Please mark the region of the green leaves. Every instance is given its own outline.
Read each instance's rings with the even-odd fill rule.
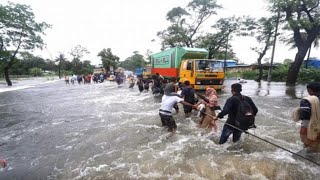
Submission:
[[[15,62],[15,58],[18,53],[21,49],[26,50],[31,50],[35,48],[41,48],[44,44],[41,35],[45,35],[44,34],[45,29],[50,28],[50,25],[44,22],[39,23],[35,21],[35,17],[30,6],[20,4],[16,4],[9,2],[8,5],[4,5],[0,4],[0,53],[3,65],[6,80],[8,85],[11,86],[12,84],[9,78],[9,69]]]
[[[142,55],[138,53],[140,52],[136,51],[135,50],[134,55],[133,55],[129,57],[124,61],[120,63],[120,66],[128,70],[134,71],[136,68],[145,67],[146,61],[144,59],[143,55]]]
[[[111,52],[111,48],[107,48],[109,49],[103,49],[103,50],[99,52],[97,56],[99,56],[100,57],[104,68],[106,68],[107,71],[111,71],[110,70],[112,66],[115,70],[117,68],[119,61],[119,57],[115,55]]]
[[[200,28],[203,23],[210,17],[214,14],[216,14],[216,10],[222,7],[217,5],[215,0],[192,0],[186,8],[178,7],[172,8],[167,14],[166,19],[172,23],[164,30],[157,33],[158,37],[162,40],[162,49],[170,47],[182,46],[189,47],[194,47],[194,45],[198,40],[200,32]]]

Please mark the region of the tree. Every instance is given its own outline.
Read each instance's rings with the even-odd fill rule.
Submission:
[[[146,61],[145,61],[143,56],[141,54],[140,55],[138,51],[134,51],[133,54],[135,54],[129,57],[124,61],[120,63],[120,66],[128,70],[134,71],[137,68],[145,67]]]
[[[35,68],[45,69],[43,68],[47,65],[46,64],[45,60],[41,57],[37,56],[35,56],[32,54],[28,52],[20,52],[22,62],[27,70],[29,70],[30,68],[34,68],[37,67]]]
[[[33,67],[35,68],[30,68],[29,70],[29,74],[33,76],[42,76],[43,74],[42,69],[41,68]]]
[[[221,8],[221,6],[217,5],[215,0],[192,0],[187,6],[188,11],[180,7],[176,7],[171,10],[167,13],[166,19],[172,23],[167,29],[159,32],[157,34],[162,41],[162,49],[169,47],[183,46],[190,47],[194,47],[194,45],[197,40],[196,34],[198,33],[201,26],[206,20],[216,13],[216,9]]]
[[[254,35],[255,39],[256,39],[260,46],[251,48],[253,50],[259,55],[257,59],[258,66],[259,70],[259,75],[257,79],[257,81],[261,81],[263,73],[262,64],[261,62],[266,53],[272,45],[273,43],[273,39],[272,37],[275,32],[275,26],[276,18],[278,17],[267,18],[263,17],[259,19],[256,24],[256,29]]]
[[[44,44],[41,35],[43,35],[45,30],[51,26],[44,22],[36,23],[34,14],[29,6],[20,4],[9,3],[8,5],[0,5],[0,58],[3,65],[5,77],[8,86],[12,86],[12,83],[9,77],[9,70],[16,61],[16,56],[20,50],[31,50],[37,48],[41,48]]]
[[[288,85],[294,85],[297,80],[300,68],[309,48],[316,38],[320,33],[320,19],[318,18],[320,15],[319,0],[269,0],[272,8],[271,11],[274,12],[280,11],[284,16],[286,23],[287,21],[287,26],[284,27],[293,31],[293,37],[295,45],[297,48],[297,52],[294,61],[291,65],[288,71],[288,77],[286,83]]]
[[[241,18],[237,18],[233,16],[234,17],[222,18],[220,19],[212,26],[214,33],[211,32],[199,37],[199,40],[197,44],[198,47],[206,48],[209,52],[209,56],[208,57],[209,59],[216,58],[221,55],[222,52],[226,53],[228,53],[227,56],[232,55],[225,51],[229,48],[232,52],[231,45],[227,42],[232,39],[232,34],[237,32],[240,36],[240,30],[241,26],[248,20]],[[251,24],[250,27],[252,26]]]
[[[82,45],[79,45],[75,46],[75,47],[71,49],[70,54],[73,58],[74,59],[82,60],[80,59],[85,55],[90,53],[87,49],[87,48],[80,46]]]
[[[55,62],[58,62],[58,69],[59,79],[61,79],[61,70],[62,62],[63,64],[66,60],[65,55],[62,53],[61,52],[58,56],[57,58],[56,56]]]
[[[110,71],[110,67],[117,68],[119,61],[119,57],[115,55],[111,52],[111,48],[107,48],[109,49],[103,49],[103,50],[99,52],[97,56],[100,57],[104,68],[108,71]]]

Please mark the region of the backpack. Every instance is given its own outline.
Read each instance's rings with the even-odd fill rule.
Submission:
[[[239,99],[239,104],[236,115],[235,123],[236,127],[237,127],[243,130],[247,130],[251,128],[255,128],[255,119],[253,109],[247,101],[245,101],[245,96],[241,96],[241,97],[236,98]]]

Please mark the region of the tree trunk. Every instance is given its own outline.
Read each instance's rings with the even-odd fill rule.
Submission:
[[[5,79],[7,83],[8,86],[12,86],[12,83],[9,77],[9,67],[5,67],[4,69]]]
[[[298,51],[295,57],[295,59],[291,66],[290,67],[288,71],[288,75],[286,83],[288,85],[295,85],[296,82],[298,77],[300,67],[303,62],[304,58],[305,57],[309,47],[308,45],[300,45],[302,46],[298,47]]]

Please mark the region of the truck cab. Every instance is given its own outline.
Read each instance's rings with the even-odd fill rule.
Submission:
[[[210,87],[218,90],[223,88],[224,76],[223,67],[223,63],[220,61],[213,60],[207,59],[194,59],[190,60],[182,60],[179,72],[179,78],[180,76],[179,82],[182,83],[187,80],[193,85],[194,89],[199,90],[205,90],[205,89]]]

